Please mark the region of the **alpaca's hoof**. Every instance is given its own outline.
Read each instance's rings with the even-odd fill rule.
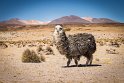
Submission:
[[[78,65],[75,66],[78,67]]]
[[[84,65],[87,67],[88,65],[89,64]]]
[[[66,66],[69,67],[69,65]]]

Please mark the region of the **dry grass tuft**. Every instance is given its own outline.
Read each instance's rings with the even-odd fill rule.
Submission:
[[[97,61],[100,61],[100,59],[98,58],[94,59]]]
[[[106,52],[109,54],[118,54],[118,52],[116,50],[116,49],[109,48],[111,49],[106,49]]]
[[[8,47],[8,45],[6,43],[2,42],[0,42],[0,48],[4,49]]]
[[[44,46],[40,45],[37,49],[37,52],[40,53],[47,55],[54,55],[54,53],[51,47],[46,45]]]
[[[38,45],[37,52],[40,53],[38,52],[43,51],[42,46],[41,44],[39,47]]]
[[[51,47],[49,46],[48,45],[44,51],[46,55],[54,55],[54,53]]]
[[[65,28],[64,31],[71,31],[71,28]]]
[[[106,43],[103,41],[96,41],[100,46],[104,46]]]
[[[120,45],[116,40],[115,42],[111,41],[110,44],[110,46],[119,47],[120,47]]]
[[[37,63],[41,62],[40,59],[40,57],[36,55],[38,54],[34,53],[36,52],[32,50],[31,52],[29,49],[27,49],[23,52],[22,57],[22,62],[27,63],[31,62],[32,63]]]

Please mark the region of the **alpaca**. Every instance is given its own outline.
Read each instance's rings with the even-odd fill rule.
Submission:
[[[81,56],[85,56],[87,58],[86,65],[86,67],[89,63],[91,66],[93,58],[93,54],[96,50],[96,45],[94,36],[92,34],[84,33],[80,33],[72,35],[70,35],[67,37],[64,30],[62,25],[56,25],[55,28],[53,35],[53,40],[55,41],[53,41],[56,47],[60,53],[60,54],[65,55],[68,60],[67,62],[67,66],[69,66],[69,63],[70,65],[72,59],[74,59],[76,66],[78,66],[78,61],[79,61]]]

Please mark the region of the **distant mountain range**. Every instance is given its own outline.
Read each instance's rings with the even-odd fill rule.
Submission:
[[[16,18],[12,18],[12,19],[0,22],[0,24],[4,24],[15,25],[44,25],[49,24],[47,22],[43,22],[36,20],[23,20]]]
[[[56,19],[50,22],[43,22],[36,20],[23,20],[16,18],[15,18],[8,20],[0,22],[0,24],[4,24],[17,25],[39,25],[54,24],[79,24],[94,23],[120,23],[107,18],[99,18],[85,17],[82,18],[74,15],[69,15],[71,16],[66,16],[59,18]]]
[[[87,17],[83,17],[83,19],[89,21],[91,23],[120,23],[107,18],[97,18]]]
[[[91,23],[120,23],[107,18],[98,18],[84,17],[83,18],[73,15],[69,15],[71,16],[65,16],[54,20],[49,23],[50,24],[80,24],[84,23],[82,24]]]
[[[69,16],[65,16],[54,20],[49,23],[50,24],[72,24],[85,23],[90,23],[90,22],[77,16],[71,15]]]

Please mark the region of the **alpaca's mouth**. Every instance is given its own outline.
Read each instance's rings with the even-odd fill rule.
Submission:
[[[60,33],[57,29],[57,33],[59,36]]]

